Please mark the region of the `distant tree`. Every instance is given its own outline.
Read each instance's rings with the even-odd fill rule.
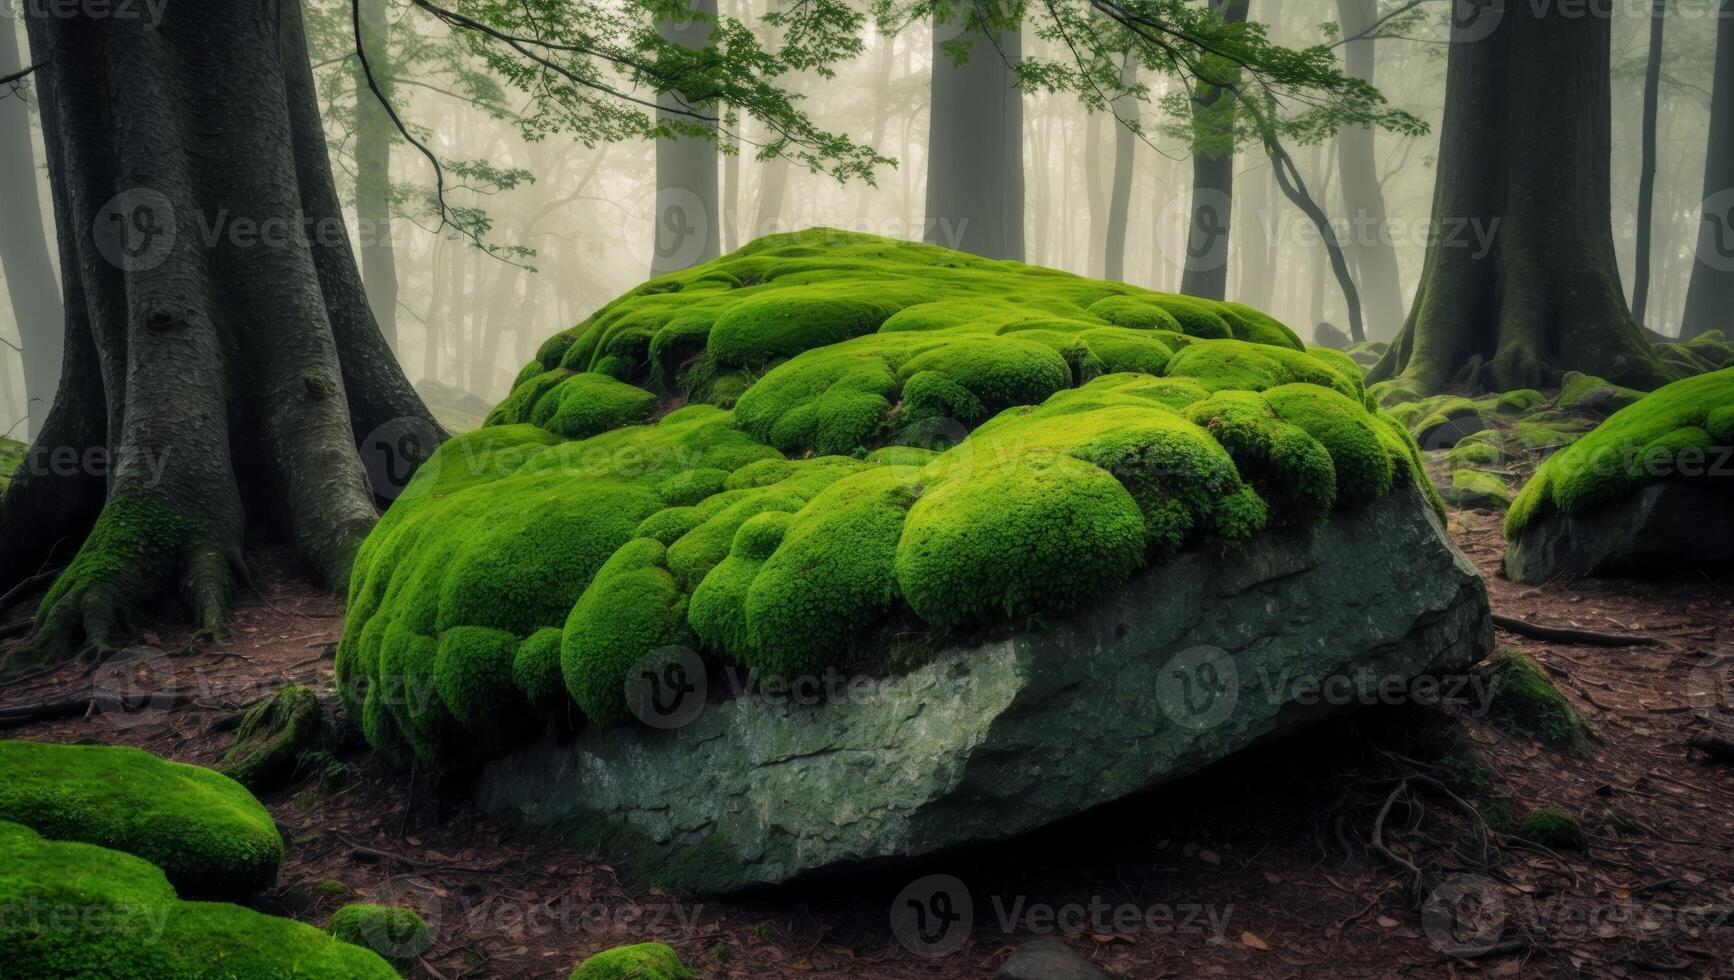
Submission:
[[[1401,327],[1404,317],[1403,292],[1395,250],[1387,236],[1387,209],[1376,158],[1376,130],[1366,126],[1345,126],[1337,138],[1342,203],[1351,223],[1350,240],[1345,245],[1365,307],[1369,338],[1389,341]],[[1370,35],[1379,21],[1377,0],[1337,0],[1343,44],[1345,69],[1351,77],[1371,84],[1375,82],[1376,38]]]
[[[1645,322],[1651,283],[1652,242],[1657,161],[1657,134],[1667,0],[1652,0],[1651,28],[1644,86],[1644,106],[1642,124],[1640,174],[1636,220],[1635,266],[1632,306],[1633,317],[1641,327]]]
[[[1115,152],[1112,183],[1109,190],[1108,213],[1103,250],[1104,259],[1103,277],[1117,281],[1125,279],[1125,251],[1133,177],[1135,168],[1136,135],[1130,127],[1118,124],[1115,128]],[[1137,60],[1129,51],[1125,56],[1121,80],[1122,87],[1129,90],[1137,81]],[[1115,119],[1137,114],[1137,105],[1128,97],[1123,97],[1114,104]]]
[[[1734,328],[1734,266],[1734,0],[1721,0],[1717,25],[1714,76],[1701,211],[1701,220],[1680,335],[1690,338],[1710,330]]]
[[[971,5],[931,4],[934,38],[928,149],[925,240],[991,258],[1024,260],[1025,186],[1023,152],[1023,97],[1016,72],[1022,59],[1021,8],[1009,0],[982,0]]]
[[[1199,64],[1208,66],[1198,79],[1190,98],[1190,144],[1193,176],[1181,293],[1216,300],[1226,300],[1236,157],[1239,68],[1231,60],[1216,58],[1206,51]],[[1209,8],[1221,16],[1224,25],[1243,24],[1248,16],[1249,0],[1210,0]],[[1211,76],[1222,76],[1224,84],[1211,84]]]
[[[15,433],[30,439],[40,432],[60,379],[64,319],[59,292],[54,280],[42,214],[25,85],[17,83],[0,85],[0,265],[18,332],[23,364],[25,425]],[[24,70],[11,22],[0,22],[0,77],[20,75]]]

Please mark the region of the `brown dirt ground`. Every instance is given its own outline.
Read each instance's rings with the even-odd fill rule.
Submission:
[[[1469,707],[1377,706],[1227,762],[1208,772],[1027,837],[862,879],[729,899],[694,899],[631,886],[606,860],[578,843],[504,827],[473,810],[459,788],[388,768],[360,750],[347,754],[348,774],[330,786],[305,786],[266,799],[289,844],[279,886],[257,906],[317,923],[345,901],[313,886],[339,880],[360,897],[417,905],[434,925],[438,943],[416,971],[431,977],[562,977],[584,956],[618,943],[663,939],[708,977],[960,978],[989,976],[1017,944],[1048,925],[1031,908],[1097,904],[1132,910],[1142,923],[1104,913],[1065,935],[1073,948],[1115,977],[1360,977],[1734,975],[1734,778],[1687,748],[1689,734],[1728,720],[1734,605],[1730,580],[1697,576],[1528,588],[1496,577],[1502,545],[1494,516],[1455,512],[1452,533],[1487,578],[1496,612],[1547,623],[1660,636],[1660,646],[1611,648],[1548,644],[1501,632],[1499,644],[1532,655],[1601,734],[1584,752],[1561,751],[1504,731]],[[194,687],[193,703],[91,714],[13,729],[11,737],[132,744],[184,762],[217,764],[233,738],[209,727],[287,679],[333,686],[331,651],[340,629],[341,602],[301,585],[278,552],[259,552],[260,592],[240,601],[228,640],[195,653],[87,669],[79,665],[0,689],[0,704],[11,706],[71,696],[97,686],[130,694]],[[1380,807],[1407,776],[1438,774],[1503,831],[1534,806],[1556,806],[1581,818],[1587,847],[1542,854],[1499,832],[1484,853],[1465,814],[1446,796],[1412,778],[1384,821],[1385,840],[1426,872],[1418,908],[1407,878],[1367,849]],[[891,899],[910,881],[933,872],[956,875],[974,898],[975,928],[963,950],[940,958],[914,956],[891,937]],[[1443,898],[1499,927],[1494,952],[1457,958],[1438,948],[1476,923],[1442,918]],[[1441,753],[1466,738],[1486,767],[1478,782]],[[141,638],[147,646],[174,651],[184,638],[169,630]]]

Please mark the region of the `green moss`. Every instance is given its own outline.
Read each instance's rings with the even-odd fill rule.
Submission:
[[[1669,384],[1609,417],[1606,421],[1547,460],[1520,491],[1507,514],[1505,534],[1515,539],[1532,520],[1553,512],[1576,513],[1619,501],[1661,479],[1710,484],[1716,480],[1715,448],[1733,445],[1729,410],[1734,404],[1734,367]]]
[[[1522,653],[1507,650],[1497,652],[1487,663],[1485,671],[1490,683],[1490,715],[1494,721],[1511,731],[1536,738],[1557,748],[1578,748],[1588,741],[1588,727],[1581,714],[1562,697],[1542,669]]]
[[[1309,524],[1410,482],[1429,491],[1412,438],[1368,403],[1358,364],[1334,351],[1309,352],[1277,321],[1243,306],[1169,295],[887,239],[823,231],[762,239],[729,256],[633,289],[545,345],[488,427],[445,444],[370,534],[357,561],[337,667],[345,696],[371,743],[396,760],[441,765],[505,749],[525,719],[622,721],[627,671],[661,646],[692,646],[721,663],[784,673],[853,658],[882,662],[889,632],[1022,625],[1076,608],[1124,581],[1138,567],[1190,547],[1232,547],[1273,525]],[[599,392],[633,407],[575,428],[560,421],[570,393],[588,412]]]
[[[588,437],[626,424],[643,421],[653,413],[657,403],[655,394],[599,373],[582,373],[564,379],[535,402],[528,421],[559,436],[575,439]]]
[[[28,447],[24,444],[8,439],[0,438],[0,494],[5,491],[17,469],[23,465]]]
[[[283,843],[269,814],[243,786],[212,770],[167,761],[137,749],[90,745],[62,745],[3,740],[0,751],[0,819],[23,824],[51,839],[86,842],[133,854],[161,868],[182,895],[199,898],[243,897],[273,885],[283,856]]]
[[[64,615],[79,615],[88,619],[102,605],[116,612],[126,609],[130,595],[153,595],[180,566],[184,552],[195,542],[198,525],[162,500],[152,497],[111,497],[71,563],[47,591],[38,609],[38,620],[47,624]],[[78,609],[60,608],[64,599],[78,605]],[[102,643],[107,637],[86,637],[89,642]]]
[[[1534,389],[1519,389],[1494,396],[1493,410],[1500,414],[1511,415],[1523,414],[1545,403],[1547,399],[1541,392]]]
[[[398,974],[377,954],[339,942],[314,927],[229,904],[181,901],[160,869],[135,856],[89,844],[47,840],[22,825],[0,821],[0,909],[5,911],[5,928],[0,929],[0,959],[10,980],[60,980],[71,977],[124,977],[128,980],[192,980],[217,976],[264,980],[392,980]]]
[[[1644,392],[1613,384],[1599,377],[1572,371],[1564,374],[1557,403],[1562,408],[1586,407],[1609,413],[1633,403],[1646,396]]]
[[[1455,508],[1503,511],[1509,506],[1511,491],[1509,485],[1501,478],[1492,474],[1469,469],[1452,470],[1450,484],[1441,489],[1441,496],[1449,505]]]
[[[335,725],[328,717],[313,689],[299,685],[292,685],[280,689],[245,712],[237,730],[235,744],[226,754],[220,771],[254,792],[269,792],[293,780],[301,773],[304,754],[328,750],[337,740]]]
[[[658,943],[647,943],[617,947],[592,956],[578,965],[570,975],[569,980],[689,980],[697,976],[682,964],[677,954],[668,946]]]
[[[1567,813],[1555,808],[1540,807],[1531,811],[1517,827],[1515,836],[1552,849],[1582,849],[1586,843],[1579,820]]]
[[[385,959],[401,963],[412,962],[432,948],[432,936],[427,922],[414,909],[365,903],[353,903],[338,909],[327,921],[325,931],[338,940],[372,951]]]

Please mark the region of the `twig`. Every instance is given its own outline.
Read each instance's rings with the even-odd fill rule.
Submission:
[[[61,573],[61,568],[48,571],[40,572],[19,582],[0,596],[0,612],[4,611],[20,598],[41,586],[52,583]]]
[[[1491,616],[1494,625],[1508,632],[1549,642],[1602,646],[1654,646],[1661,642],[1658,638],[1644,634],[1630,633],[1614,633],[1566,627],[1557,627],[1538,624],[1496,613]]]

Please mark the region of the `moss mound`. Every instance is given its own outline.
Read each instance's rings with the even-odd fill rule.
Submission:
[[[1614,413],[1596,428],[1547,460],[1518,494],[1506,516],[1505,536],[1515,539],[1530,522],[1551,512],[1573,513],[1622,500],[1656,481],[1672,480],[1734,488],[1725,454],[1734,444],[1734,367],[1674,382]]]
[[[161,868],[182,896],[201,899],[242,897],[272,886],[283,858],[283,843],[269,814],[247,790],[229,778],[208,769],[166,761],[139,749],[88,745],[60,745],[8,740],[0,742],[0,819],[23,824],[50,839],[89,843],[135,855]]]
[[[1504,649],[1488,660],[1485,670],[1490,681],[1490,716],[1505,729],[1536,738],[1554,747],[1567,748],[1581,747],[1588,740],[1589,730],[1584,717],[1560,695],[1543,670],[1522,653]]]
[[[1356,363],[1337,351],[1308,351],[1283,324],[1245,306],[1172,296],[905,242],[820,230],[765,238],[707,265],[646,283],[545,343],[485,428],[445,444],[380,521],[357,558],[337,669],[369,743],[398,760],[444,765],[505,752],[551,719],[628,720],[626,682],[644,657],[678,646],[765,676],[841,667],[882,654],[887,635],[929,637],[1031,624],[1078,607],[1183,548],[1232,546],[1266,530],[1305,526],[1409,484],[1430,493],[1416,445],[1401,425],[1370,406]]]
[[[282,787],[304,773],[319,769],[338,740],[336,724],[328,715],[312,689],[297,685],[283,688],[245,712],[238,725],[235,743],[225,757],[220,771],[254,792],[263,793]]]
[[[131,855],[85,843],[52,841],[21,825],[0,820],[0,909],[5,912],[4,928],[0,928],[0,962],[10,980],[59,980],[70,977],[127,978],[131,980],[193,980],[197,978],[258,978],[262,980],[392,980],[398,974],[376,954],[335,940],[314,927],[229,904],[181,901],[160,868]]]
[[[365,903],[354,903],[338,909],[328,920],[325,929],[333,937],[344,942],[370,950],[387,959],[395,962],[412,961],[432,947],[432,936],[427,922],[413,909]]]
[[[646,943],[610,949],[586,959],[571,974],[568,980],[689,980],[697,975],[685,967],[672,949],[662,943]]]
[[[1554,849],[1581,849],[1586,842],[1578,819],[1559,809],[1542,807],[1531,811],[1518,826],[1515,836]]]

